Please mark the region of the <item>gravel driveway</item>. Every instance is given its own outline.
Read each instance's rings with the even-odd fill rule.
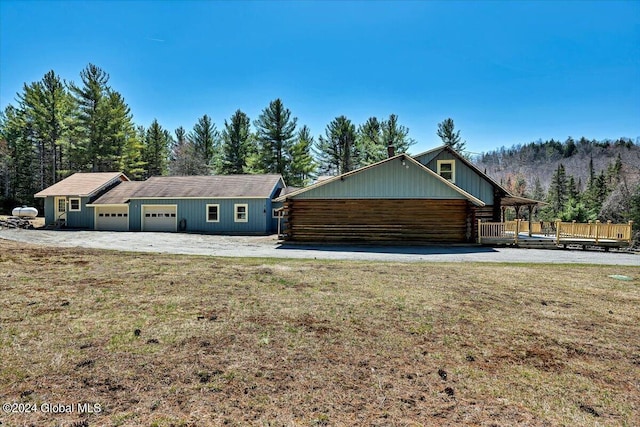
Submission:
[[[75,231],[67,230],[43,230],[1,229],[0,238],[50,246],[67,247],[78,247],[127,251],[206,255],[232,257],[255,257],[386,261],[409,262],[515,262],[540,263],[597,264],[640,266],[640,255],[628,253],[596,251],[493,248],[474,246],[388,246],[316,245],[278,244],[276,236],[225,236],[175,233]]]

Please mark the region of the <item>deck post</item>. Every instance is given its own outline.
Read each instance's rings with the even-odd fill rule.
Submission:
[[[631,244],[633,228],[633,225],[634,221],[630,220],[628,224],[628,243]]]
[[[574,238],[575,236],[575,232],[576,220],[573,220],[572,223],[571,234]]]
[[[556,245],[559,245],[560,243],[560,226],[561,222],[560,220],[556,220],[556,224],[555,222],[556,228]]]
[[[278,212],[277,232],[278,240],[281,236],[281,228],[282,212]]]
[[[611,231],[611,226],[612,222],[613,221],[609,220],[607,222],[607,227],[605,235],[606,238],[608,239],[612,238]]]
[[[599,236],[598,237],[599,231],[599,226],[600,222],[601,221],[597,220],[595,222],[595,241],[596,245],[598,244],[598,240]]]
[[[479,219],[477,220],[478,224],[478,244],[481,244],[482,242],[482,224],[481,219]]]
[[[515,223],[514,242],[517,246],[518,241],[519,229],[520,229],[519,225],[520,223],[520,219],[516,218]]]

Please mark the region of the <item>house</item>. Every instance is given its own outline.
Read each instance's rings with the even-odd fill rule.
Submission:
[[[406,154],[400,154],[371,165],[320,182],[277,198],[276,202],[284,202],[285,220],[285,239],[300,241],[343,242],[348,241],[435,242],[450,243],[472,241],[476,209],[483,208],[486,204],[479,198],[464,190]]]
[[[87,205],[122,182],[130,181],[122,172],[102,172],[100,173],[76,173],[61,181],[35,194],[35,198],[44,198],[45,224],[64,226],[72,228],[94,228],[94,220],[93,209],[88,207]]]
[[[285,221],[285,238],[294,241],[339,242],[415,242],[458,243],[475,241],[478,220],[499,221],[506,206],[534,206],[536,201],[512,195],[471,163],[449,147],[443,146],[412,157],[406,154],[401,154],[279,197],[275,201],[284,203]]]
[[[460,188],[485,202],[485,207],[475,209],[475,218],[487,221],[500,221],[504,219],[504,211],[508,208],[514,208],[518,217],[521,206],[531,209],[541,202],[527,198],[513,195],[490,177],[481,171],[472,163],[450,147],[445,145],[413,156],[413,158]]]
[[[280,194],[285,185],[281,175],[231,175],[227,176],[187,176],[153,177],[141,182],[123,181],[85,202],[85,220],[81,223],[66,221],[68,227],[123,231],[161,231],[172,232],[179,231],[226,234],[267,234],[277,231],[278,216],[272,199]],[[60,197],[55,187],[64,188],[72,176],[45,190],[50,197]]]

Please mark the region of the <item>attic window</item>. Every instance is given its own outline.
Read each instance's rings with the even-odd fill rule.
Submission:
[[[455,160],[437,160],[437,173],[442,177],[450,182],[455,183]]]

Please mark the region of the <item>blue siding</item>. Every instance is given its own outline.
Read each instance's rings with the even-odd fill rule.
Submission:
[[[402,160],[399,158],[345,177],[308,190],[292,197],[292,199],[365,199],[388,198],[398,199],[407,198],[440,199],[466,199],[466,197],[413,163],[406,161],[404,166]]]
[[[67,203],[66,222],[66,226],[70,228],[90,229],[94,229],[94,211],[93,207],[87,207],[86,204],[90,202],[88,197],[65,196]],[[62,196],[50,196],[45,198],[44,207],[45,205],[45,225],[52,225],[56,222],[55,203],[55,199]],[[69,199],[74,199],[80,197],[81,211],[70,211]]]
[[[48,225],[53,225],[55,221],[54,216],[55,215],[54,208],[54,197],[45,197],[44,204],[45,224]]]
[[[455,185],[481,200],[488,205],[493,205],[494,199],[494,187],[492,183],[475,171],[454,155],[445,150],[433,154],[417,157],[416,160],[423,164],[433,171],[437,173],[437,160],[455,160]]]
[[[90,202],[88,197],[81,197],[81,211],[69,211],[69,199],[77,197],[67,197],[67,212],[66,216],[67,218],[66,223],[67,227],[71,228],[94,229],[94,211],[93,207],[87,207],[86,204]]]
[[[267,221],[269,224],[269,233],[277,233],[278,227],[278,219],[273,217],[272,210],[283,206],[283,203],[279,202],[273,202],[273,200],[280,189],[285,188],[281,179],[277,185],[272,192],[270,198],[267,202]]]
[[[441,151],[435,150],[434,151],[428,152],[415,157],[413,158],[424,165],[426,165],[438,155]]]
[[[142,205],[177,205],[177,221],[180,222],[183,218],[186,222],[186,232],[218,233],[227,234],[268,234],[271,230],[271,199],[248,199],[239,198],[235,199],[132,199],[129,205],[129,231],[141,231],[141,217]],[[234,204],[248,204],[248,222],[234,222]],[[219,204],[219,222],[206,222],[206,208],[206,204]]]

